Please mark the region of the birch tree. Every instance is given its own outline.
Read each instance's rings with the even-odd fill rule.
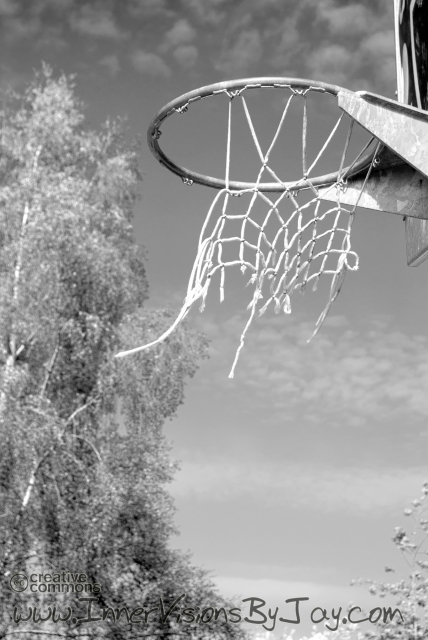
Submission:
[[[186,381],[195,374],[199,361],[206,356],[206,339],[183,328],[157,349],[118,362],[113,357],[116,352],[160,332],[171,320],[166,310],[148,312],[143,308],[148,295],[144,249],[135,242],[132,221],[139,181],[136,146],[126,141],[123,122],[107,122],[99,132],[86,129],[82,107],[76,95],[73,80],[64,76],[56,80],[46,65],[23,95],[8,98],[1,116],[0,181],[0,387],[0,516],[3,577],[0,637],[28,637],[10,623],[13,607],[58,605],[57,596],[16,594],[7,583],[13,573],[26,572],[31,562],[44,571],[75,571],[100,584],[99,606],[139,606],[164,598],[167,605],[183,592],[192,606],[226,605],[204,572],[193,567],[188,557],[170,549],[174,507],[165,487],[175,472],[162,428],[183,401]],[[163,625],[156,616],[138,631],[119,620],[77,627],[69,621],[49,627],[49,633],[68,637],[121,638],[148,637],[243,638],[240,627],[225,621],[196,625],[176,624],[172,618]],[[65,603],[77,612],[83,605],[71,595]],[[41,626],[28,623],[35,633]]]

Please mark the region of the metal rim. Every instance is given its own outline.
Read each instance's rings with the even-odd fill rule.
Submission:
[[[174,113],[185,112],[190,104],[205,98],[224,93],[228,93],[242,89],[270,88],[279,89],[283,88],[302,89],[308,89],[337,96],[341,92],[350,94],[355,93],[347,89],[319,81],[298,78],[278,77],[259,77],[234,80],[216,83],[188,92],[166,104],[158,113],[149,125],[147,136],[148,147],[159,162],[173,173],[182,178],[183,182],[190,184],[195,183],[218,189],[226,189],[226,180],[198,173],[181,166],[172,161],[161,149],[158,141],[161,134],[160,127],[164,120]],[[308,189],[311,185],[317,187],[330,185],[336,182],[338,177],[338,171],[309,179],[310,183],[303,180],[288,182],[281,185],[277,182],[261,183],[257,186],[259,191],[278,192]],[[348,175],[349,166],[341,171],[347,178],[358,173],[369,165],[373,157],[374,151],[363,156],[353,166]],[[228,186],[231,191],[253,190],[256,183],[234,181],[230,180]]]

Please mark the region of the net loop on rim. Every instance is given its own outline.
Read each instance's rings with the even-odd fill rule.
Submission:
[[[275,312],[291,313],[291,294],[297,291],[304,292],[309,282],[315,291],[322,276],[331,276],[331,282],[327,304],[318,319],[310,341],[318,332],[341,288],[347,271],[358,270],[358,255],[351,247],[351,230],[359,197],[353,206],[344,206],[341,199],[349,177],[355,172],[365,170],[365,176],[359,196],[360,198],[376,160],[377,153],[381,144],[372,137],[349,165],[345,166],[355,123],[350,119],[338,171],[328,175],[327,187],[325,177],[312,177],[313,172],[345,118],[345,113],[341,114],[312,162],[308,162],[308,122],[307,97],[310,92],[337,94],[338,88],[299,80],[293,81],[286,79],[284,83],[271,83],[267,85],[250,81],[242,86],[233,86],[213,89],[208,95],[226,94],[229,100],[228,110],[225,178],[217,184],[210,184],[211,178],[201,180],[199,174],[180,169],[161,153],[160,160],[169,168],[180,175],[186,184],[197,182],[220,188],[210,206],[200,234],[197,254],[191,273],[183,306],[171,327],[155,341],[132,350],[122,352],[117,356],[125,356],[158,344],[171,334],[196,301],[200,300],[200,311],[204,309],[206,299],[212,279],[218,272],[220,301],[224,301],[226,273],[232,267],[238,267],[243,275],[249,270],[251,274],[247,285],[254,289],[247,309],[251,312],[242,333],[229,377],[233,377],[240,353],[244,345],[245,337],[257,311],[262,316],[271,305]],[[271,154],[284,126],[294,100],[303,100],[301,178],[291,183],[282,180],[270,165]],[[262,86],[290,89],[290,95],[286,101],[276,130],[266,152],[262,150],[244,93],[248,89]],[[230,178],[231,153],[232,105],[239,98],[261,164],[254,183],[237,183]],[[249,198],[244,211],[236,213],[231,204],[231,196],[235,198]],[[194,100],[202,98],[185,96],[187,100],[165,112],[177,111],[181,112]],[[326,190],[334,194],[334,202],[327,205],[321,200]],[[160,116],[152,124],[152,131],[158,131],[161,121]],[[266,172],[274,182],[267,185],[261,181]],[[228,246],[236,246],[235,253],[229,255]],[[219,213],[215,219],[215,211],[219,208]],[[375,141],[375,149],[370,151]]]
[[[189,104],[187,103],[181,106],[176,108],[175,111],[180,114],[183,114],[187,112],[189,107]]]

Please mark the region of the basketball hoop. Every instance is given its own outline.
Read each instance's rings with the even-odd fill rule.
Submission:
[[[201,300],[202,311],[213,275],[220,273],[220,300],[224,300],[225,269],[236,265],[244,274],[248,269],[251,274],[248,284],[253,287],[249,319],[243,331],[229,377],[233,376],[246,333],[258,309],[261,315],[272,305],[276,312],[291,313],[290,295],[296,291],[303,291],[310,282],[315,290],[322,276],[331,276],[331,284],[327,305],[319,317],[312,337],[318,332],[340,290],[347,271],[358,269],[358,256],[351,248],[350,235],[356,207],[373,167],[377,164],[381,144],[374,136],[361,148],[354,159],[348,160],[350,143],[356,126],[355,120],[340,112],[337,120],[314,159],[308,159],[308,121],[307,98],[309,94],[336,96],[353,93],[337,86],[315,81],[287,78],[253,78],[214,84],[188,93],[167,104],[153,120],[148,131],[148,145],[158,161],[188,184],[198,183],[218,190],[209,209],[200,235],[197,254],[182,309],[172,326],[154,342],[119,354],[117,358],[132,354],[157,344],[169,336],[197,300]],[[188,112],[195,101],[224,94],[229,100],[227,130],[226,163],[224,179],[201,174],[178,165],[163,152],[159,143],[162,122],[173,114]],[[271,152],[289,121],[290,105],[297,100],[303,101],[302,117],[301,174],[298,180],[288,181],[270,166]],[[241,101],[245,116],[261,165],[254,182],[234,181],[230,175],[232,138],[231,127],[233,105]],[[286,93],[285,104],[275,133],[267,150],[263,152],[256,133],[245,96],[251,89],[276,89]],[[342,123],[348,119],[347,134],[337,171],[316,176],[316,169]],[[349,177],[358,175],[361,181],[361,189],[354,204],[345,206],[342,199]],[[248,202],[244,211],[235,213],[232,205],[235,195]],[[236,247],[232,257],[224,257],[225,248]],[[271,182],[261,181],[266,172]],[[324,200],[330,200],[327,208],[323,208]],[[263,213],[256,210],[264,207]]]

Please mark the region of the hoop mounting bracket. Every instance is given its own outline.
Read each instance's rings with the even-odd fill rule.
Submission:
[[[418,266],[428,258],[428,210],[427,206],[428,186],[428,112],[421,109],[367,92],[349,93],[339,91],[338,98],[339,106],[362,126],[379,139],[408,165],[407,170],[403,167],[391,168],[396,177],[395,181],[386,179],[385,185],[392,187],[388,194],[385,188],[378,190],[376,206],[368,208],[381,209],[414,217],[405,217],[407,262],[409,266]],[[411,204],[411,209],[407,211],[405,207],[406,201]],[[360,201],[360,206],[368,206],[364,201]],[[410,166],[415,170],[412,177]],[[406,190],[410,199],[404,197]],[[413,218],[424,219],[419,222]],[[408,178],[408,185],[403,179]]]
[[[338,100],[339,107],[354,119],[363,127],[387,146],[407,163],[423,174],[424,177],[428,177],[428,112],[367,92],[347,93],[339,91]]]

